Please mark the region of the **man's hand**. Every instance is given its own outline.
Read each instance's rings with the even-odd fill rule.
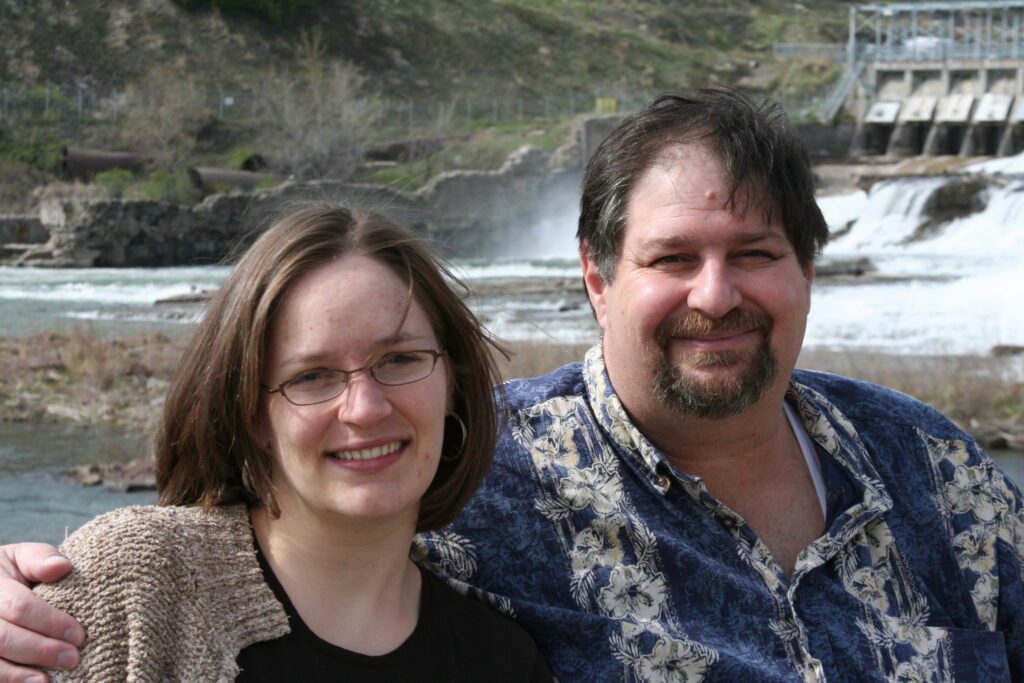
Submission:
[[[71,571],[71,563],[52,546],[34,543],[23,543],[14,545],[0,546],[0,683],[41,683],[47,680],[43,673],[20,665],[39,666],[55,669],[73,669],[79,662],[78,649],[84,640],[84,630],[72,617],[53,608],[34,594],[29,586],[38,582],[55,582]]]

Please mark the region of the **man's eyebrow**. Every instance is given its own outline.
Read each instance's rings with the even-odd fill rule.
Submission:
[[[788,242],[788,238],[784,234],[768,229],[765,230],[741,233],[735,237],[735,242],[739,244],[747,244],[766,241],[779,242]]]
[[[639,251],[643,252],[658,251],[667,251],[675,249],[684,249],[692,247],[703,241],[684,235],[674,235],[663,237],[656,237],[643,241],[639,246]],[[762,242],[788,242],[788,238],[776,231],[767,228],[762,230],[756,230],[740,233],[732,237],[730,241],[739,245],[745,245]]]
[[[659,251],[666,251],[676,249],[687,248],[697,243],[698,241],[686,236],[675,235],[666,237],[655,237],[642,241],[639,245],[638,251],[642,252]]]

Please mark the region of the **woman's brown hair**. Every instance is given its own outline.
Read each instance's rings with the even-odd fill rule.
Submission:
[[[501,351],[454,288],[463,286],[418,237],[376,213],[356,213],[338,206],[319,202],[293,212],[273,224],[245,251],[210,303],[186,350],[170,386],[156,443],[157,482],[161,505],[200,505],[207,508],[238,503],[264,506],[274,514],[280,514],[273,492],[271,456],[257,438],[264,361],[273,316],[292,284],[315,268],[347,254],[367,255],[390,268],[409,286],[410,294],[427,314],[446,356],[452,384],[453,414],[464,422],[467,434],[447,418],[441,461],[436,475],[421,502],[417,531],[435,530],[451,522],[471,496],[490,467],[498,428],[498,414],[493,391],[499,377],[491,351]]]

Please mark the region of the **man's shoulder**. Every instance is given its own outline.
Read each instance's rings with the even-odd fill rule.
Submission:
[[[962,438],[966,435],[947,417],[931,406],[918,399],[896,390],[859,379],[825,372],[809,370],[794,370],[793,381],[801,393],[809,389],[812,393],[811,400],[823,400],[847,417],[855,421],[884,419],[887,424],[903,424],[926,432],[953,438]]]
[[[507,405],[510,411],[528,409],[536,405],[555,398],[582,395],[585,391],[585,384],[583,376],[583,363],[575,362],[560,367],[545,375],[510,380],[504,384]]]

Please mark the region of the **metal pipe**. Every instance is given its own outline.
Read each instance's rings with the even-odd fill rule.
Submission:
[[[855,61],[856,39],[856,17],[857,9],[854,5],[849,8],[849,33],[847,47],[847,66],[848,70],[853,70]],[[573,110],[576,108],[573,105]]]

